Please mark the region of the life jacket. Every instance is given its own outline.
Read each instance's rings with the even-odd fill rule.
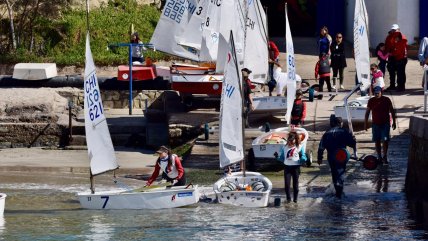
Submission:
[[[303,113],[303,101],[300,100],[300,104],[298,104],[299,100],[295,100],[294,103],[291,114],[291,116],[297,117],[301,117]]]
[[[319,73],[321,74],[330,73],[330,69],[329,58],[327,57],[323,59],[320,59],[319,62]]]
[[[170,155],[172,156],[167,156],[169,157],[167,158],[172,160],[172,163],[170,167],[168,167],[168,161],[161,161],[159,157],[158,161],[158,165],[160,166],[160,168],[169,178],[174,179],[178,176],[178,171],[175,165],[175,158],[178,158],[178,156],[174,154]]]

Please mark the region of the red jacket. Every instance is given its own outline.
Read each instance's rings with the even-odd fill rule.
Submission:
[[[179,156],[173,155],[174,156],[175,168],[176,168],[178,172],[178,176],[176,177],[176,181],[177,180],[181,179],[184,173],[184,169],[182,166],[180,159],[180,158],[177,157]],[[152,174],[148,181],[146,181],[150,184],[154,182],[158,176],[161,169],[159,162],[159,158],[156,162],[155,169]],[[171,166],[169,166],[168,169],[169,171],[171,168]]]
[[[388,35],[385,41],[385,48],[388,53],[396,60],[400,60],[406,58],[407,58],[407,39],[405,35],[400,32],[395,32],[393,33]],[[397,36],[399,38],[397,42],[396,40]]]
[[[269,58],[273,60],[276,60],[278,57],[280,53],[278,48],[274,42],[273,41],[269,41]]]

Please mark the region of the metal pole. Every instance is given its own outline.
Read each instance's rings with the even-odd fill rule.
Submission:
[[[351,134],[352,135],[353,135],[353,131],[352,120],[349,110],[348,101],[349,97],[359,88],[361,84],[357,84],[344,98],[344,104],[347,118],[349,130]]]
[[[132,96],[132,83],[133,79],[132,74],[132,64],[133,66],[132,59],[132,44],[130,44],[129,47],[129,115],[132,115]]]

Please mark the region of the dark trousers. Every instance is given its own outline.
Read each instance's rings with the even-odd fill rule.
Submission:
[[[386,66],[387,62],[386,60],[380,60],[379,63],[378,68],[379,66],[379,68],[382,72],[385,77]]]
[[[336,192],[336,196],[340,198],[341,197],[343,192],[344,180],[345,176],[344,176],[346,168],[346,162],[345,164],[341,164],[339,165],[336,161],[328,160],[331,172],[333,184]]]
[[[396,83],[398,88],[398,89],[405,90],[406,76],[405,72],[405,68],[407,63],[407,58],[405,58],[398,60],[392,57],[390,57],[388,63],[388,67],[387,67],[390,77],[390,87],[396,87]]]
[[[340,85],[344,85],[343,84],[344,75],[343,77],[344,68],[338,68],[334,67],[332,68],[333,72],[333,85],[336,85],[336,79],[339,74]]]
[[[323,92],[324,81],[327,85],[327,88],[329,92],[331,92],[331,88],[330,77],[328,76],[326,77],[320,77],[319,82],[319,92]]]
[[[287,200],[290,201],[291,199],[290,191],[291,183],[291,178],[293,181],[293,200],[297,202],[297,198],[299,190],[299,184],[300,166],[298,165],[292,166],[288,166],[286,165],[284,169],[285,192],[286,194]]]
[[[185,173],[183,173],[182,177],[178,180],[177,180],[178,182],[172,186],[185,186],[186,184],[186,180]],[[174,179],[169,178],[166,173],[162,173],[162,178],[169,182],[173,182]]]

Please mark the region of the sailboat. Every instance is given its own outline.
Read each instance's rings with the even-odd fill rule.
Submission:
[[[282,127],[283,128],[278,128],[262,134],[252,141],[252,153],[255,158],[269,158],[273,159],[275,152],[279,153],[281,148],[283,147],[290,131],[295,131],[300,137],[303,151],[306,152],[306,142],[308,138],[308,132],[304,128]],[[291,112],[293,107],[297,85],[296,82],[296,76],[294,52],[294,47],[289,22],[287,11],[287,5],[286,3],[285,12],[286,28],[287,70],[288,75],[287,82],[287,97],[286,99],[287,109],[285,118],[288,124],[291,118]],[[312,160],[312,156],[311,152],[306,153],[309,164]]]
[[[359,84],[356,85],[344,98],[344,103],[334,107],[335,115],[347,120],[351,132],[352,134],[352,121],[364,121],[365,114],[368,100],[371,97],[367,96],[359,97],[355,100],[347,102],[349,98],[358,88],[362,91],[366,91],[370,86],[370,60],[368,34],[368,16],[364,0],[356,0],[355,4],[354,21],[354,26],[353,30],[354,36],[354,51],[357,76]]]
[[[198,186],[191,186],[168,187],[149,189],[147,191],[127,190],[119,189],[107,191],[96,191],[93,184],[94,176],[118,169],[119,168],[110,135],[102,103],[100,91],[96,74],[96,70],[90,49],[89,30],[86,37],[86,51],[85,55],[86,59],[85,67],[84,90],[84,103],[85,125],[86,139],[90,164],[91,184],[90,191],[77,194],[79,200],[82,207],[86,209],[158,209],[179,207],[193,204],[199,202],[199,195]]]
[[[240,162],[244,159],[244,149],[243,98],[241,76],[235,49],[232,31],[230,32],[230,48],[227,55],[227,60],[225,68],[225,76],[222,91],[220,113],[220,143],[219,153],[220,169],[229,165]],[[270,180],[261,174],[256,172],[246,172],[244,168],[244,171],[231,173],[231,174],[221,178],[214,184],[213,188],[219,203],[248,207],[266,207],[268,204],[269,196],[272,188],[272,184]]]
[[[3,216],[4,213],[5,203],[7,195],[3,193],[0,193],[0,216]]]

